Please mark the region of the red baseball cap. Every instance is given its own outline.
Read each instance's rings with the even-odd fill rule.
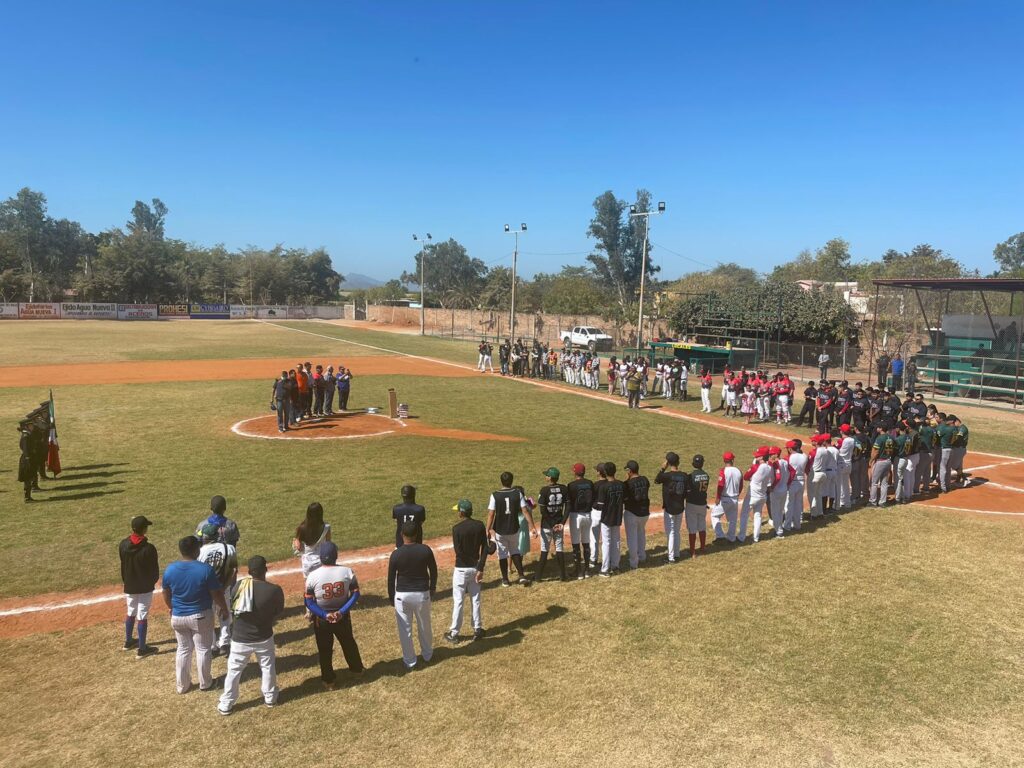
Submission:
[[[725,461],[731,461],[735,460],[735,456],[732,452],[728,451],[723,454],[722,458]]]
[[[572,468],[574,474],[581,475],[585,473],[586,467],[581,463],[575,463]]]
[[[769,452],[768,446],[760,446],[755,450],[753,454],[755,458],[767,456]]]
[[[786,442],[785,447],[788,449],[794,449],[796,448],[798,444],[796,440],[790,440]]]
[[[773,446],[768,449],[768,455],[781,455],[781,449],[777,446]]]
[[[839,429],[841,433],[846,433],[850,432],[851,428],[851,425],[847,423],[843,423],[845,424],[840,425]]]

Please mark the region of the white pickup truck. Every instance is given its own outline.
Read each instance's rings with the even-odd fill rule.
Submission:
[[[564,344],[579,348],[586,348],[592,351],[612,349],[613,343],[613,338],[599,329],[592,327],[579,326],[562,333],[562,339]]]

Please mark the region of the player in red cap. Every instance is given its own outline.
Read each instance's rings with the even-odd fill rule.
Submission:
[[[774,474],[772,490],[769,499],[769,512],[771,521],[776,537],[782,537],[784,533],[785,512],[787,506],[789,485],[793,473],[787,460],[781,456],[782,450],[777,446],[773,446],[769,448],[769,464],[772,468]]]
[[[759,541],[762,513],[762,509],[769,503],[768,498],[773,484],[774,474],[768,462],[768,446],[761,446],[754,451],[754,461],[750,468],[742,477],[748,481],[748,492],[744,500],[743,508],[740,514],[739,539],[745,542],[748,511],[753,510],[753,539],[755,543]]]
[[[838,471],[837,475],[838,491],[838,506],[840,511],[852,508],[852,490],[851,479],[856,442],[853,436],[851,424],[847,422],[840,425],[840,436],[838,448]]]
[[[809,465],[807,491],[811,518],[821,517],[823,513],[823,503],[824,487],[827,480],[826,468],[828,461],[828,453],[821,448],[822,437],[828,437],[819,433],[811,437],[810,441],[813,447],[807,458]]]
[[[735,542],[739,497],[743,487],[743,476],[740,470],[734,466],[735,455],[728,451],[723,454],[723,462],[725,466],[720,470],[716,496],[716,505],[712,508],[711,515],[716,538],[715,542],[724,541]],[[727,532],[723,532],[721,522],[723,515],[726,519],[728,527]]]
[[[786,442],[787,456],[787,461],[793,471],[788,491],[787,507],[784,527],[792,531],[797,530],[801,527],[803,507],[803,498],[808,465],[807,456],[802,453],[802,442],[798,439],[793,439]]]

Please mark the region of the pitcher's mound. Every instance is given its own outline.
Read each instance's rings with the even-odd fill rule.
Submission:
[[[393,435],[416,435],[470,441],[494,441],[523,442],[523,438],[489,433],[433,427],[419,422],[393,419],[383,415],[355,412],[303,422],[283,433],[278,431],[276,414],[269,414],[240,421],[231,427],[232,432],[241,436],[265,439],[296,440],[322,440],[372,438]]]

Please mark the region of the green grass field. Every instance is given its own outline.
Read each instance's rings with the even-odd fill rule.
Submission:
[[[890,510],[860,510],[781,542],[768,540],[671,567],[655,565],[614,579],[484,591],[484,615],[490,636],[476,645],[439,649],[428,668],[403,676],[393,618],[381,580],[369,580],[353,623],[369,673],[326,694],[318,685],[315,645],[291,593],[288,616],[277,628],[282,705],[271,711],[258,706],[258,683],[250,668],[235,715],[220,717],[214,693],[173,694],[173,635],[164,616],[149,631],[162,654],[139,662],[118,650],[121,626],[113,623],[62,633],[62,612],[50,614],[49,632],[0,643],[0,682],[9,702],[0,765],[49,766],[73,757],[79,765],[206,765],[213,759],[274,765],[339,761],[359,766],[635,764],[645,766],[1007,766],[1023,764],[1024,642],[1019,616],[1024,600],[1024,528],[1017,519],[973,517],[913,506]],[[465,495],[482,504],[506,467],[532,492],[546,466],[636,458],[652,475],[666,450],[706,454],[715,471],[723,448],[743,453],[764,440],[492,377],[459,379],[384,376],[357,378],[352,405],[380,404],[389,385],[430,425],[518,435],[525,443],[461,442],[415,436],[303,443],[246,439],[229,433],[232,422],[266,412],[267,386],[249,381],[56,387],[63,459],[70,470],[35,506],[23,505],[11,471],[0,495],[0,596],[22,596],[117,582],[116,544],[134,513],[157,521],[151,532],[166,564],[177,540],[205,515],[210,494],[223,493],[242,530],[241,556],[288,557],[292,531],[309,500],[321,500],[343,550],[388,542],[393,532],[389,510],[402,483],[417,483],[430,513],[426,535],[441,536],[453,523],[452,502]],[[17,323],[0,325],[10,363],[283,356],[306,359],[381,352],[258,323]],[[287,323],[289,327],[404,352],[473,363],[473,345],[310,323]],[[972,446],[1008,455],[1024,452],[1019,415],[972,418]],[[47,394],[37,388],[0,389],[0,419],[10,422]],[[433,610],[436,646],[450,616],[451,598],[444,592]],[[0,447],[0,467],[16,467],[14,430]],[[697,411],[692,402],[668,407]]]

